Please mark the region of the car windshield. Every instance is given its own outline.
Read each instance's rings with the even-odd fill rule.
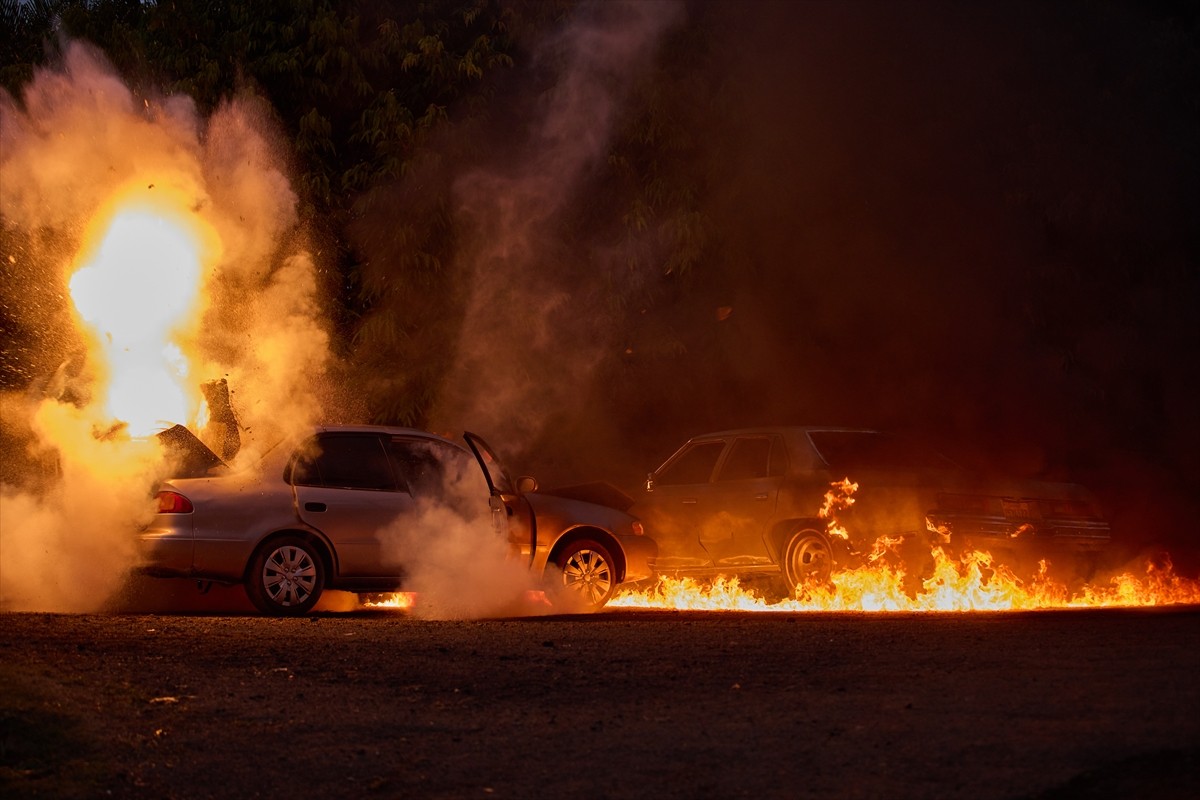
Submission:
[[[665,486],[707,483],[710,479],[716,464],[725,446],[725,441],[718,440],[690,443],[655,474],[655,483]]]
[[[848,470],[861,469],[885,470],[952,469],[954,464],[934,451],[906,440],[870,431],[811,431],[808,435],[815,449],[828,466],[836,470]]]

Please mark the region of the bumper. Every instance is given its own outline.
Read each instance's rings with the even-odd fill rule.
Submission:
[[[1054,551],[1073,553],[1093,553],[1104,549],[1111,540],[1111,529],[1106,521],[1095,519],[1015,519],[999,516],[952,514],[931,514],[927,519],[927,528],[939,536],[943,542],[957,546],[969,546],[984,549],[991,547],[1007,550]]]
[[[619,541],[624,551],[626,560],[624,582],[633,582],[647,579],[653,576],[654,572],[649,564],[657,557],[658,550],[657,543],[652,539],[641,536],[621,536]]]
[[[161,577],[185,577],[193,574],[194,556],[194,540],[189,523],[184,531],[183,526],[153,527],[143,530],[138,537],[137,547],[139,559],[138,570],[149,575]]]

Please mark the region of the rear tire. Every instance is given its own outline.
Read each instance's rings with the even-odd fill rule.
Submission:
[[[251,562],[245,585],[248,597],[262,613],[274,616],[300,616],[309,612],[319,599],[325,585],[326,575],[325,565],[316,546],[299,536],[283,536],[269,541],[260,546]]]
[[[788,596],[793,596],[796,588],[804,585],[828,583],[832,572],[832,550],[827,539],[820,532],[813,529],[802,529],[792,534],[785,547],[781,569]]]

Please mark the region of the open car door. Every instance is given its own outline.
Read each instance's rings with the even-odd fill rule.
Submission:
[[[536,551],[536,521],[531,506],[520,494],[508,473],[488,443],[477,435],[470,432],[464,432],[463,437],[479,464],[489,487],[493,525],[498,535],[506,537],[515,555],[527,556],[531,565]],[[515,516],[517,524],[512,524]]]

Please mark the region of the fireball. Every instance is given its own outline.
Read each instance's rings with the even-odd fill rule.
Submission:
[[[131,435],[145,436],[176,423],[194,423],[201,405],[197,382],[190,378],[190,361],[186,353],[203,308],[203,278],[206,270],[215,260],[220,247],[215,232],[193,211],[184,195],[150,186],[144,190],[123,193],[93,218],[69,283],[71,299],[89,335],[91,360],[97,373],[99,410],[107,420],[126,424]]]

